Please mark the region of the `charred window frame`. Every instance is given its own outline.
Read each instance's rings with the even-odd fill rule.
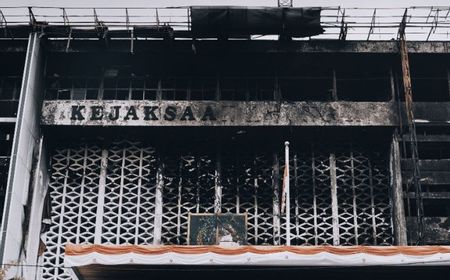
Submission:
[[[20,95],[21,86],[21,82],[22,76],[4,76],[0,78],[0,117],[16,117],[17,113],[19,99]]]
[[[393,95],[392,72],[393,63],[395,63],[394,57],[386,56],[381,57],[377,55],[356,55],[350,56],[344,55],[336,59],[333,71],[335,85],[334,89],[337,100],[363,102],[385,102],[391,100]]]
[[[46,99],[77,100],[201,100],[250,101],[315,101],[319,102],[338,101],[369,102],[386,102],[394,100],[395,93],[399,93],[401,101],[403,97],[401,68],[394,60],[398,57],[390,56],[345,54],[347,55],[332,56],[322,59],[307,57],[296,58],[283,69],[282,60],[271,69],[259,72],[247,65],[240,72],[234,73],[220,69],[205,73],[185,75],[185,70],[175,73],[134,73],[128,68],[102,70],[102,74],[83,77],[58,74],[47,78],[47,88]],[[432,62],[420,57],[412,56],[411,69],[414,101],[423,102],[450,101],[449,70],[445,59],[438,59],[437,67],[432,67]]]
[[[410,64],[411,80],[413,99],[414,102],[450,102],[450,68],[448,55],[438,55],[410,54]],[[404,101],[402,74],[401,70],[398,66],[395,70],[397,89],[401,101]]]
[[[423,124],[417,126],[417,143],[419,158],[418,162],[420,170],[422,191],[421,195],[424,211],[423,223],[424,227],[422,242],[427,245],[450,245],[449,235],[450,199],[450,129],[448,126]],[[402,180],[403,186],[405,211],[408,230],[408,240],[409,244],[418,244],[418,238],[417,234],[419,226],[419,222],[417,218],[417,198],[412,181],[413,179],[413,162],[411,158],[410,140],[409,135],[404,135],[401,143],[402,171]]]
[[[9,168],[10,161],[13,136],[14,127],[9,125],[0,125],[0,210],[3,211],[6,193]],[[0,224],[2,218],[0,215]]]

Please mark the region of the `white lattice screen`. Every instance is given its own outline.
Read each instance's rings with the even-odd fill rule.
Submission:
[[[50,188],[52,224],[47,234],[43,279],[70,279],[69,274],[62,268],[65,243],[140,244],[187,244],[188,213],[248,213],[248,243],[258,245],[286,244],[287,221],[279,212],[279,194],[284,163],[279,154],[256,147],[249,149],[220,151],[214,147],[184,152],[180,150],[162,151],[152,145],[136,141],[118,141],[98,146],[88,143],[67,145],[55,149],[52,156],[52,170]],[[292,245],[389,245],[393,243],[386,153],[370,152],[366,149],[349,146],[338,149],[307,147],[303,143],[298,150],[291,144],[291,199],[290,241]]]

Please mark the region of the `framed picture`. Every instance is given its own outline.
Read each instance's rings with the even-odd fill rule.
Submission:
[[[219,214],[201,213],[199,214],[189,213],[188,230],[188,245],[247,245],[247,214]]]

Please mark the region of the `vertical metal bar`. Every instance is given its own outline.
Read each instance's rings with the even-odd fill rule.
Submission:
[[[250,82],[249,78],[246,78],[246,88],[245,97],[245,101],[250,101],[250,93],[249,82],[250,84],[249,80]]]
[[[342,13],[341,25],[340,30],[339,36],[339,40],[344,41],[346,40],[346,38],[348,30],[348,23],[345,22],[345,8]]]
[[[312,159],[311,163],[312,173],[312,179],[313,199],[313,210],[314,230],[314,237],[315,243],[312,245],[319,245],[318,242],[318,233],[317,208],[316,188],[315,169],[315,155],[314,150],[312,145],[311,147],[311,151]]]
[[[339,216],[338,210],[337,189],[336,168],[336,162],[335,155],[334,153],[330,153],[330,182],[331,186],[332,216],[333,238],[333,245],[335,246],[339,245],[339,225],[338,214]]]
[[[280,102],[281,100],[281,95],[279,83],[279,75],[277,72],[275,78],[274,96],[274,100]]]
[[[132,100],[133,84],[133,79],[130,79],[128,82],[128,97],[127,97],[128,99],[126,100]]]
[[[196,213],[199,213],[200,211],[200,190],[201,186],[198,180],[200,179],[202,175],[200,170],[200,166],[201,156],[198,156],[196,162],[196,174],[197,180],[195,184],[196,186]]]
[[[402,109],[400,97],[400,92],[399,79],[397,73],[394,73],[395,89],[395,93],[397,104],[397,111],[399,122],[399,129],[400,135],[404,136],[404,128],[402,114]],[[402,136],[402,148],[401,153],[402,151],[405,156],[406,154],[406,145],[405,140]]]
[[[123,188],[125,183],[124,180],[125,175],[124,174],[125,168],[126,150],[127,149],[123,148],[122,158],[121,171],[120,178],[119,195],[118,210],[117,217],[118,217],[116,234],[116,243],[118,246],[120,239],[121,233],[120,229],[121,225],[122,209]]]
[[[188,28],[188,32],[191,28],[190,16],[190,12],[191,8],[189,6],[187,9],[187,18]]]
[[[432,25],[430,29],[430,30],[426,39],[426,41],[428,41],[431,35],[431,34],[435,32],[438,25],[439,13],[439,11],[441,10],[437,9],[435,11],[435,17],[434,15]],[[431,9],[430,13],[431,15],[432,7]],[[428,22],[428,17],[427,20]]]
[[[158,79],[158,83],[157,85],[158,87],[156,95],[156,99],[157,101],[161,101],[162,99],[162,85],[161,78]]]
[[[107,168],[108,154],[108,150],[103,148],[102,152],[99,181],[98,197],[96,217],[95,235],[94,240],[94,244],[101,244],[102,228],[104,212],[104,202],[105,198],[106,180]]]
[[[134,54],[134,28],[132,28],[130,34],[130,53],[133,54]]]
[[[84,191],[85,185],[85,177],[86,167],[88,155],[87,151],[88,151],[87,145],[84,145],[83,162],[82,166],[82,170],[80,186],[80,201],[78,205],[78,211],[76,227],[76,244],[80,243],[79,237],[81,233],[80,230],[80,226],[82,222],[83,210]]]
[[[370,197],[370,205],[371,211],[372,227],[372,231],[373,245],[378,245],[377,242],[376,235],[377,237],[377,230],[375,214],[374,188],[373,184],[372,169],[372,165],[370,159],[368,161],[369,173],[369,177]]]
[[[239,172],[237,166],[240,166],[238,162],[238,153],[236,153],[234,159],[234,168],[236,179],[236,213],[239,214],[240,212],[240,185]]]
[[[183,161],[182,163],[182,158],[180,155],[179,166],[179,175],[178,194],[177,205],[178,209],[177,216],[177,241],[178,245],[182,245],[180,244],[181,238],[180,240],[181,234],[181,222],[182,208],[181,210],[182,204],[182,187],[183,177],[181,176],[182,172],[182,167]]]
[[[289,246],[291,245],[291,241],[290,222],[290,180],[289,159],[289,143],[287,140],[285,143],[285,165],[286,171],[285,188],[285,193],[286,199],[285,197],[286,203],[286,245]]]
[[[220,76],[218,73],[216,76],[216,82],[215,99],[216,101],[220,101],[221,99],[221,97]]]
[[[130,25],[129,19],[128,8],[125,8],[126,18],[126,28],[128,32],[129,30],[129,23]]]
[[[373,13],[371,22],[370,27],[367,38],[368,41],[370,39],[370,35],[372,34],[375,27],[376,11],[376,10],[375,8]]]
[[[187,79],[188,82],[187,83],[186,99],[186,100],[190,101],[191,99],[191,93],[192,83],[192,79]]]
[[[280,245],[280,230],[281,232],[280,226],[281,228],[280,221],[280,215],[279,192],[279,167],[278,156],[276,152],[274,152],[273,155],[272,181],[273,189],[273,214],[274,236],[274,244],[272,245]]]
[[[298,169],[298,161],[297,154],[294,154],[293,161],[294,169],[293,167],[294,175],[294,181],[295,191],[294,195],[295,201],[294,211],[295,219],[295,232],[296,234],[294,238],[298,240],[300,235],[299,214],[300,205],[299,204],[299,194],[298,177],[298,173],[297,175]],[[297,244],[298,246],[298,241]]]
[[[448,92],[450,97],[450,67],[448,70],[447,68],[447,72],[448,86]],[[450,12],[450,7],[449,10]]]
[[[71,85],[70,90],[70,99],[73,100],[74,100],[74,91],[75,93],[74,86],[74,80],[73,77],[70,81]]]
[[[135,207],[136,205],[135,226],[135,243],[133,244],[138,245],[139,243],[139,228],[140,220],[139,222],[140,214],[141,198],[142,178],[142,173],[143,159],[144,155],[143,153],[143,149],[142,147],[140,148],[139,159],[138,173],[137,192],[137,201]]]
[[[35,26],[37,21],[36,20],[35,16],[33,12],[32,7],[28,7],[29,14],[29,18],[30,26],[31,24],[34,28]]]
[[[1,27],[5,26],[6,28],[7,23],[6,19],[2,11],[1,10],[0,8],[0,25]]]
[[[68,16],[66,12],[65,8],[62,8],[63,16],[62,15],[63,19],[64,26],[69,25],[70,23]]]
[[[164,183],[163,178],[163,174],[164,166],[162,162],[160,161],[158,165],[158,167],[156,175],[156,179],[155,202],[155,210],[154,231],[153,244],[156,245],[160,245],[161,243],[162,231],[163,199],[162,195]]]
[[[353,147],[351,147],[350,157],[351,165],[351,173],[352,193],[353,213],[353,219],[355,235],[355,245],[359,245],[358,234],[358,223],[357,219],[358,215],[357,211],[356,192],[355,181],[354,162]]]
[[[62,238],[63,236],[63,227],[65,215],[66,201],[67,196],[68,180],[69,176],[70,156],[71,156],[70,149],[67,149],[67,166],[65,172],[63,187],[61,206],[61,209],[59,215],[58,228],[58,232],[57,243],[55,244],[63,244]],[[58,268],[61,264],[60,263],[61,258],[56,258],[55,264]],[[62,251],[62,247],[57,249],[57,254],[60,255],[62,254],[61,249]]]
[[[221,213],[222,197],[222,193],[221,174],[221,155],[219,150],[216,155],[216,159],[215,178],[215,193],[214,208],[214,212],[217,213]]]
[[[392,67],[389,72],[390,78],[390,85],[391,97],[391,101],[395,101],[395,85],[393,72]]]
[[[335,68],[333,68],[332,75],[333,75],[332,79],[333,77],[333,82],[332,95],[332,99],[333,101],[337,101],[338,100],[337,91],[337,80]]]
[[[72,37],[72,29],[73,28],[69,27],[69,32],[67,42],[65,51],[66,53],[69,52],[70,45]]]
[[[255,177],[254,179],[253,177],[254,187],[254,197],[253,195],[254,201],[254,207],[255,211],[254,216],[255,242],[255,245],[258,245],[258,231],[259,227],[258,218],[259,213],[258,208],[258,181],[257,177]],[[253,169],[257,168],[256,167],[256,160],[257,154],[255,154],[255,159],[253,162]],[[256,172],[253,172],[254,176],[258,176],[257,175]]]
[[[398,135],[397,130],[393,134],[391,143],[390,152],[390,160],[389,164],[390,170],[390,183],[392,191],[393,211],[393,220],[394,228],[395,244],[401,246],[407,245],[407,237],[406,222],[404,205],[403,196],[402,183],[401,170],[400,151]]]
[[[160,20],[159,22],[159,17],[158,8],[155,9],[156,19],[157,27],[159,30]]]

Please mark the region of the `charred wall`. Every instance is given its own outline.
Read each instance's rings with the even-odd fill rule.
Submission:
[[[279,44],[278,49],[263,43],[265,50],[257,48],[252,52],[245,48],[249,43],[242,42],[243,49],[224,47],[238,44],[232,42],[198,43],[197,49],[187,50],[182,42],[165,43],[148,51],[141,50],[133,54],[123,51],[98,53],[93,47],[67,53],[55,52],[48,55],[45,100],[71,100],[79,102],[95,100],[114,101],[123,100],[169,102],[188,101],[194,104],[199,101],[228,102],[283,102],[295,108],[295,102],[327,102],[340,101],[357,103],[368,102],[375,104],[391,104],[391,114],[404,117],[402,105],[398,103],[404,101],[402,77],[398,53],[386,42],[380,42],[379,46],[385,44],[387,48],[375,50],[369,46],[347,44],[335,47],[340,50],[332,51],[323,46],[304,43],[304,52],[296,51],[288,44]],[[435,49],[419,50],[427,44],[413,46],[410,59],[413,90],[419,139],[427,139],[431,133],[440,139],[449,137],[445,127],[450,119],[447,105],[450,100],[448,73],[448,54]],[[419,154],[423,171],[423,179],[425,194],[425,210],[427,217],[438,217],[445,233],[448,200],[447,196],[445,163],[447,159],[445,140],[419,142]],[[405,203],[408,216],[413,217],[414,204],[410,200],[411,193],[409,187],[411,176],[407,141],[401,140],[402,163]],[[383,124],[392,127],[399,125],[401,134],[405,130],[405,119],[396,118],[394,122]],[[310,122],[318,131],[324,123]],[[434,241],[432,237],[427,243],[441,243],[444,237]],[[355,115],[355,123],[365,118]],[[390,137],[392,130],[386,130],[385,137]],[[367,137],[363,133],[360,140],[364,142]],[[366,117],[373,120],[372,114],[368,113]],[[344,133],[339,130],[332,137]],[[361,127],[360,131],[374,129]],[[371,126],[371,121],[361,124]],[[409,232],[415,232],[412,225]],[[181,121],[175,125],[185,125]],[[411,236],[411,245],[415,242]],[[409,138],[406,134],[402,139]]]

